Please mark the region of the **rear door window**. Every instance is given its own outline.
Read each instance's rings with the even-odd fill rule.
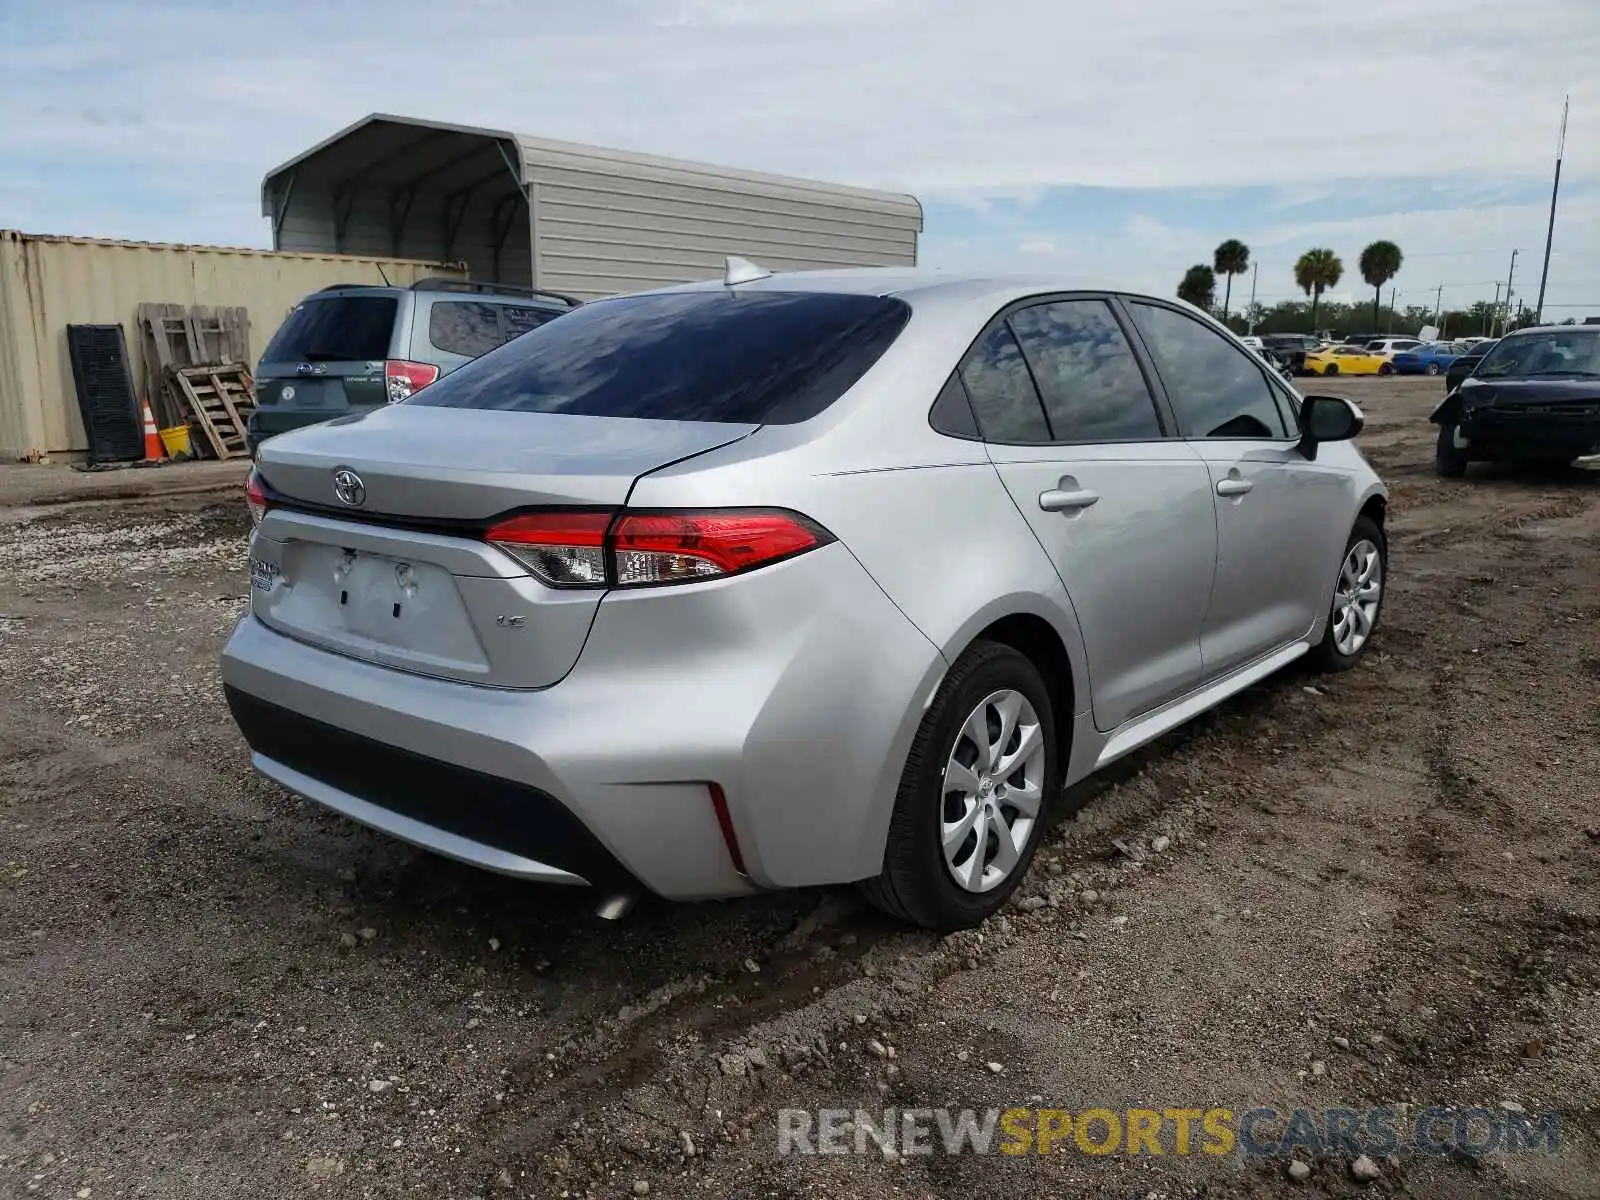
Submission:
[[[812,292],[740,291],[720,289],[599,300],[562,314],[420,391],[408,403],[430,406],[674,420],[785,424],[808,420],[836,401],[889,349],[911,313],[905,302],[890,297]]]
[[[1182,312],[1135,301],[1128,305],[1143,339],[1154,358],[1171,403],[1189,438],[1283,439],[1287,434],[1262,366],[1220,334]]]
[[[969,393],[980,431],[985,440],[998,443],[1046,443],[1053,440],[1041,400],[1020,347],[1008,324],[1002,321],[991,328],[969,353],[958,372]]]
[[[1164,435],[1153,399],[1131,347],[1109,305],[1102,300],[1072,300],[1038,304],[1012,312],[1009,320],[1038,385],[1054,442],[1135,441],[1159,439]]]
[[[477,359],[502,343],[500,310],[504,306],[476,301],[434,301],[429,318],[429,340],[436,349]]]
[[[383,360],[388,356],[398,304],[395,296],[348,296],[310,297],[295,307],[272,339],[262,357],[264,363]]]

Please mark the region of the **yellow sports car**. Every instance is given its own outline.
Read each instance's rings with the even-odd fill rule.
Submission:
[[[1341,374],[1359,375],[1378,374],[1387,361],[1387,357],[1358,347],[1336,345],[1307,353],[1304,362],[1304,368],[1309,374],[1330,376]]]

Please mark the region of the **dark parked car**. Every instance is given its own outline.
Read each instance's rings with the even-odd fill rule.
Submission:
[[[1438,474],[1451,478],[1463,476],[1472,461],[1549,461],[1600,471],[1600,327],[1545,327],[1514,332],[1499,341],[1468,378],[1437,407],[1430,418],[1439,428],[1436,456]]]
[[[1269,334],[1262,337],[1263,347],[1272,352],[1288,365],[1295,376],[1305,374],[1304,361],[1307,353],[1320,347],[1322,343],[1320,339],[1308,335],[1286,334]]]
[[[269,436],[402,400],[490,350],[574,308],[578,302],[567,297],[504,285],[429,277],[409,287],[343,285],[325,288],[296,305],[265,349],[256,374],[257,404],[246,431],[252,452]]]
[[[1474,370],[1482,360],[1498,343],[1497,339],[1473,344],[1450,364],[1445,373],[1445,389],[1447,393],[1454,391]]]

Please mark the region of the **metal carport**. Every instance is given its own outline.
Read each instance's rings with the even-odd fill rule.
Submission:
[[[589,297],[719,275],[725,254],[739,254],[774,268],[915,264],[923,212],[914,197],[590,147],[496,130],[374,113],[268,173],[261,195],[277,249],[464,262],[473,278],[529,286]]]

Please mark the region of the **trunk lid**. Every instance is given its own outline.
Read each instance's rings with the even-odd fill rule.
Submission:
[[[311,410],[326,414],[330,419],[354,409],[364,409],[384,404],[388,400],[383,359],[359,362],[263,363],[256,377],[258,406],[270,409],[297,412]]]
[[[540,688],[556,683],[576,662],[603,591],[548,588],[509,556],[484,541],[481,532],[490,519],[515,509],[560,506],[620,508],[640,475],[745,437],[756,426],[395,405],[283,435],[264,444],[257,469],[268,488],[282,499],[269,510],[252,543],[253,613],[267,625],[289,636],[399,670],[508,688]]]

